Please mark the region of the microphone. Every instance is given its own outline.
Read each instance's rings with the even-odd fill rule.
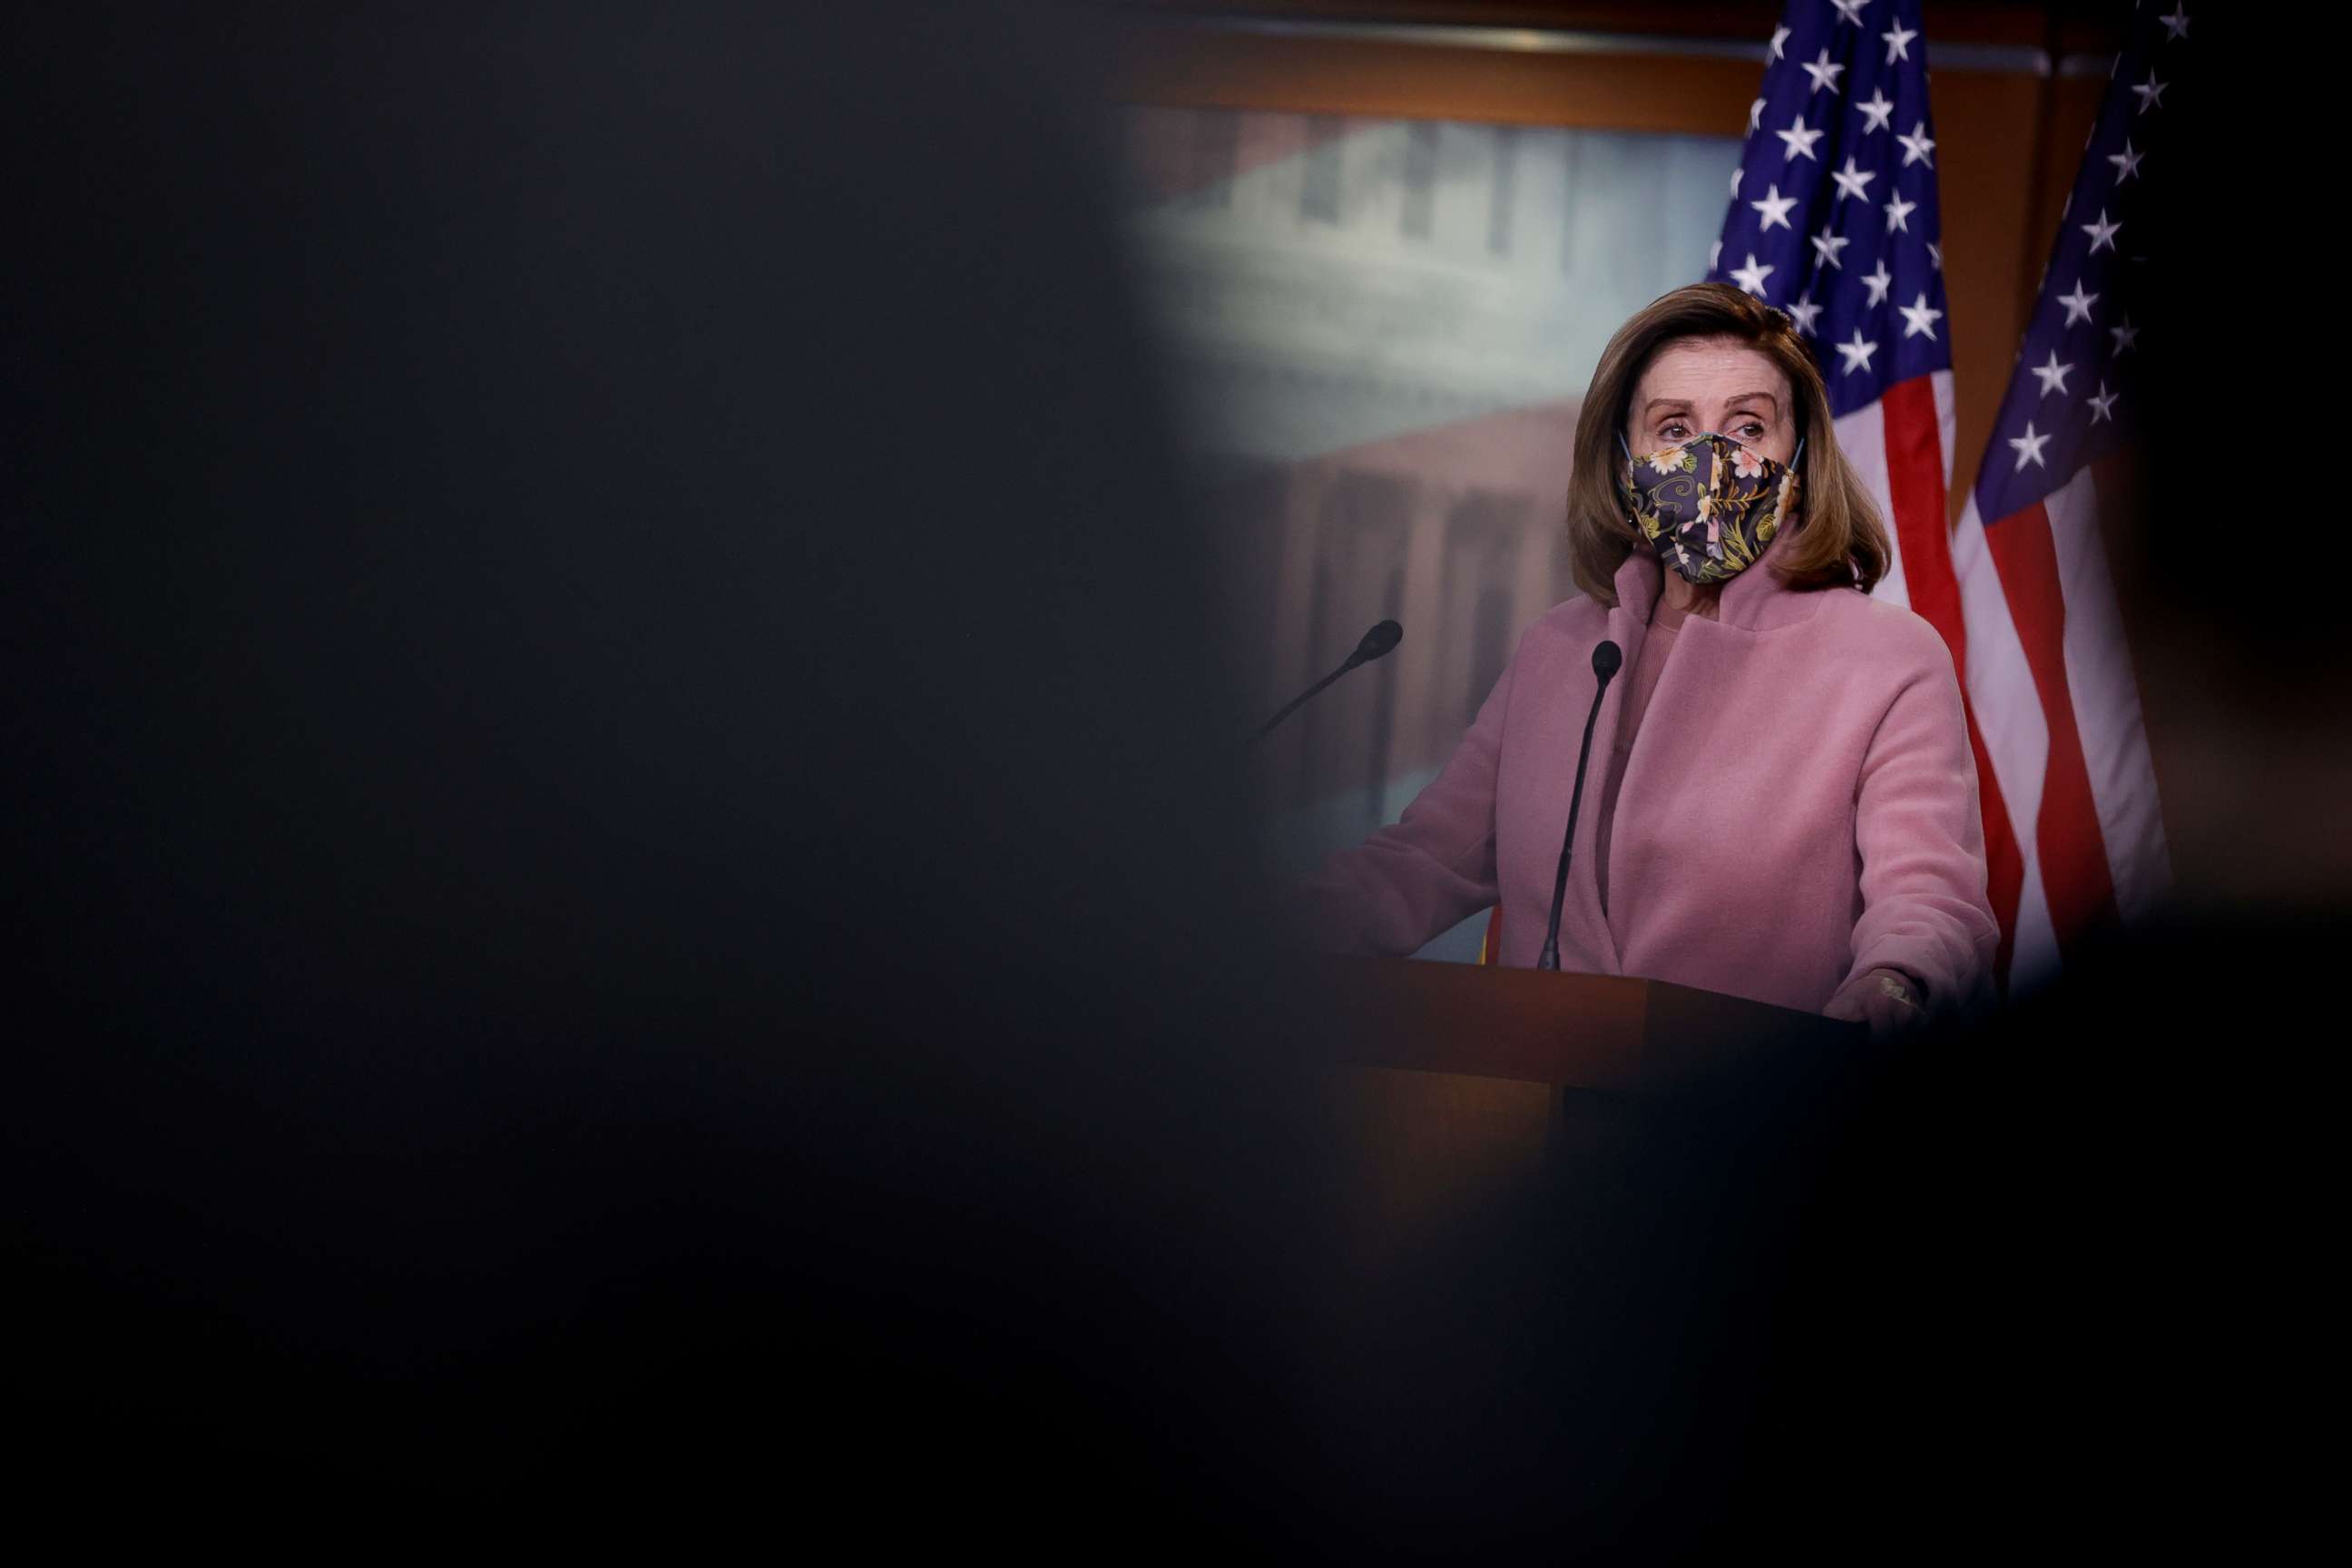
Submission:
[[[1247,745],[1255,745],[1300,706],[1350,670],[1383,657],[1398,646],[1402,636],[1401,626],[1395,620],[1383,620],[1364,633],[1356,648],[1342,665],[1276,713],[1250,737]]]
[[[1559,861],[1545,942],[1536,967],[1540,970],[1559,970],[1558,939],[1574,838],[1595,724],[1601,701],[1610,682],[1622,665],[1622,650],[1614,641],[1605,639],[1595,647],[1591,664],[1597,679],[1596,692],[1584,731],[1567,827]]]
[[[1342,672],[1382,657],[1399,646],[1402,638],[1402,627],[1395,620],[1383,620],[1367,631],[1343,667]]]

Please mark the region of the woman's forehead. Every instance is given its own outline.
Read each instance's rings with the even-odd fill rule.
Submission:
[[[1715,405],[1750,393],[1771,395],[1785,412],[1790,396],[1786,375],[1766,354],[1755,348],[1730,339],[1680,339],[1661,347],[1645,368],[1634,390],[1633,413],[1637,419],[1650,403],[1668,401]]]

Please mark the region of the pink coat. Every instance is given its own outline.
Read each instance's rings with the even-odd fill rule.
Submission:
[[[1611,833],[1608,914],[1602,912],[1593,865],[1615,734],[1663,572],[1648,551],[1633,553],[1615,574],[1616,609],[1582,596],[1558,605],[1531,627],[1450,761],[1396,822],[1331,858],[1306,887],[1303,914],[1320,945],[1402,956],[1499,899],[1504,914],[1500,963],[1532,967],[1541,948],[1584,724],[1593,698],[1592,648],[1605,637],[1619,643],[1625,663],[1601,702],[1559,932],[1562,970],[1659,979],[1814,1012],[1866,994],[1862,976],[1877,966],[1906,973],[1938,1014],[1985,1000],[1998,933],[1989,903],[1977,779],[1952,658],[1937,633],[1916,614],[1849,589],[1792,591],[1772,571],[1793,532],[1782,532],[1760,562],[1725,585],[1717,619],[1685,622],[1631,747]]]

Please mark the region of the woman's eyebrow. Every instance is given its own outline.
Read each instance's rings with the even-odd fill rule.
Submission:
[[[1652,417],[1658,412],[1686,411],[1692,406],[1687,399],[1653,398],[1643,406],[1642,416],[1645,419]]]
[[[1729,400],[1726,407],[1734,407],[1745,403],[1759,401],[1769,405],[1777,417],[1779,410],[1778,401],[1771,394],[1756,391],[1740,394]]]

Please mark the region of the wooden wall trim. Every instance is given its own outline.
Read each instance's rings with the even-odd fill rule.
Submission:
[[[1705,58],[1744,60],[1760,68],[1767,63],[1769,46],[1764,37],[1468,26],[1437,22],[1402,22],[1244,15],[1186,15],[1156,21],[1157,27],[1345,42],[1371,42],[1475,50],[1497,54],[1575,54]],[[1938,40],[1933,64],[1938,68],[2049,76],[2062,68],[2048,50],[2034,44]],[[2104,55],[2069,55],[2062,68],[2074,74],[2105,73],[2109,58]]]
[[[1179,28],[1158,34],[1126,54],[1120,95],[1129,101],[1180,106],[1316,112],[1376,118],[1415,118],[1712,135],[1738,135],[1760,71],[1755,61],[1711,57],[1498,51],[1480,47],[1367,38]]]

